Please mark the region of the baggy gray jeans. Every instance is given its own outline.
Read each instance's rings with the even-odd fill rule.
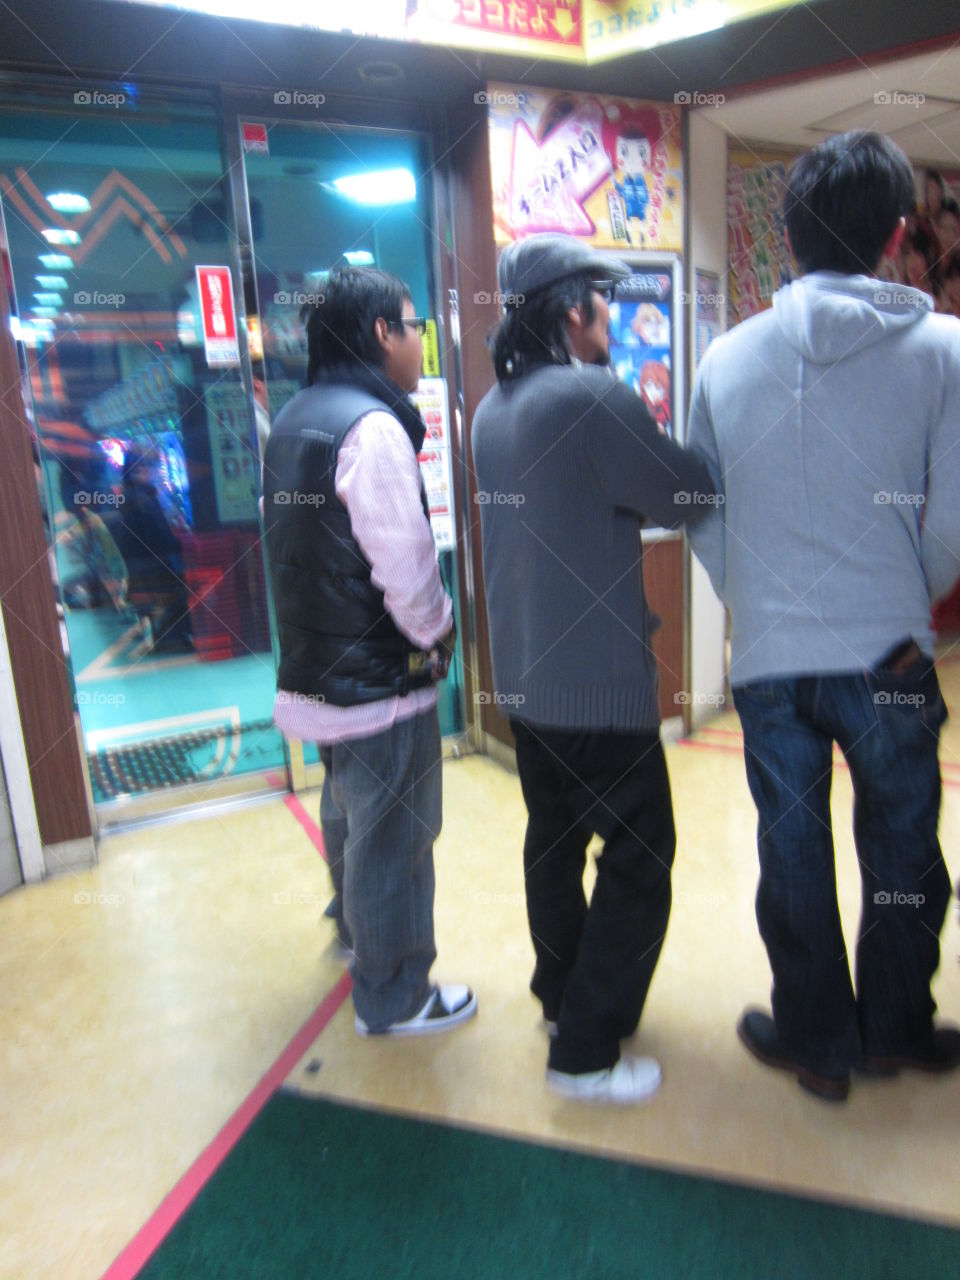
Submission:
[[[355,952],[350,967],[356,1011],[374,1033],[417,1014],[431,991],[428,976],[436,955],[433,922],[434,886],[433,845],[441,830],[442,810],[441,748],[437,712],[434,708],[374,736],[320,748],[326,774],[321,802],[321,823],[333,883],[341,896],[344,922]]]

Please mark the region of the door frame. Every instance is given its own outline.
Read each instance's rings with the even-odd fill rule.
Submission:
[[[430,157],[432,237],[430,261],[442,374],[446,387],[453,479],[458,602],[461,632],[458,637],[463,667],[463,732],[443,738],[443,757],[457,757],[480,750],[479,724],[473,696],[477,658],[474,581],[472,576],[473,550],[466,504],[469,487],[466,474],[465,404],[459,337],[459,280],[453,243],[454,216],[446,156],[448,149],[443,112],[406,103],[343,98],[327,99],[322,120],[311,105],[284,104],[284,115],[278,118],[271,91],[224,87],[221,99],[221,116],[234,218],[234,264],[244,386],[253,405],[252,365],[247,344],[247,318],[256,317],[262,330],[262,308],[254,270],[254,242],[241,129],[243,122],[263,124],[281,123],[357,132],[415,136],[426,142]],[[285,738],[288,787],[294,793],[320,786],[324,772],[322,764],[305,762],[302,742]],[[387,112],[392,117],[389,126],[382,123]],[[271,637],[276,644],[275,629],[271,625]]]
[[[41,756],[43,775],[26,779],[32,786],[30,801],[42,844],[38,859],[24,803],[8,774],[11,806],[20,846],[25,880],[38,879],[44,874],[43,848],[74,856],[74,847],[90,840],[90,854],[99,835],[153,821],[194,816],[227,803],[266,797],[279,792],[276,782],[280,766],[258,768],[213,780],[197,780],[180,786],[133,793],[94,805],[87,761],[87,750],[71,678],[72,660],[57,625],[48,558],[49,545],[43,531],[33,475],[11,485],[21,503],[36,509],[25,522],[17,504],[10,507],[13,531],[7,540],[13,546],[30,537],[29,568],[17,577],[6,604],[29,598],[29,605],[12,616],[18,627],[8,627],[10,659],[19,684],[26,680],[28,691],[40,673],[23,661],[18,631],[43,607],[43,633],[34,628],[33,667],[46,663],[54,673],[46,676],[43,696],[14,698],[14,718],[2,714],[4,732],[15,723],[29,752],[38,733],[49,732],[56,740]],[[221,180],[231,179],[224,142],[224,112],[220,94],[192,86],[145,81],[141,87],[151,106],[161,106],[168,98],[193,105],[203,103],[216,125]],[[51,72],[36,76],[5,72],[0,77],[4,90],[15,91],[18,86],[43,92],[73,88],[75,82]],[[0,280],[0,348],[9,385],[16,382],[10,370],[21,367],[16,342],[7,325],[6,287]],[[8,454],[28,436],[26,415],[17,420],[18,429],[6,433]],[[64,696],[63,720],[53,725],[48,704],[62,692]],[[244,327],[239,370],[245,386],[250,376]],[[16,757],[16,743],[9,747],[2,732],[0,744],[8,771]],[[237,247],[229,227],[227,252],[235,262]],[[58,855],[57,866],[74,865]],[[2,699],[3,669],[0,661],[0,695]],[[47,772],[57,775],[48,785]],[[82,862],[91,860],[84,852]]]
[[[10,883],[0,882],[0,895],[22,883],[38,882],[45,875],[41,840],[20,717],[2,610],[0,610],[0,766],[4,776],[10,816],[21,878]]]

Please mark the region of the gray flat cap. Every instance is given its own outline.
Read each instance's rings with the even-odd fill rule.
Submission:
[[[631,274],[631,269],[617,259],[602,254],[590,246],[570,236],[559,234],[537,234],[507,245],[501,255],[498,268],[498,286],[508,306],[520,306],[524,299],[571,275],[588,272],[595,280],[618,282]]]

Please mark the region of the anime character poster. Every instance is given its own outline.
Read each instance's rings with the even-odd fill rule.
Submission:
[[[795,153],[759,153],[729,148],[728,152],[727,189],[729,288],[727,323],[730,327],[769,307],[776,291],[797,276],[797,269],[785,237],[781,211],[788,170]]]
[[[487,91],[495,231],[498,245],[538,232],[559,232],[581,237],[598,247],[638,250],[682,250],[682,168],[680,110],[675,106],[602,95],[491,85]]]
[[[917,207],[907,216],[905,232],[895,261],[886,260],[890,268],[889,277],[923,290],[931,296],[936,311],[960,318],[960,171],[925,168],[915,173],[918,196]]]
[[[617,294],[610,308],[610,343],[611,361],[620,380],[629,385],[640,395],[660,429],[666,434],[674,436],[673,391],[674,360],[673,339],[673,275],[667,270],[637,271],[617,287]]]
[[[698,366],[712,341],[722,333],[721,306],[724,300],[720,287],[720,278],[717,273],[696,269],[694,274],[695,286],[694,304],[695,334],[695,361]]]

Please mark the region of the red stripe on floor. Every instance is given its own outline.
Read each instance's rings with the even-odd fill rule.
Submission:
[[[690,747],[732,753],[742,756],[743,754],[742,746],[717,742],[712,742],[689,738],[681,738],[677,740],[677,744],[684,747]]]
[[[102,1280],[132,1280],[146,1264],[248,1128],[280,1084],[284,1081],[349,995],[352,985],[349,973],[344,974],[235,1113],[169,1194],[137,1235],[104,1273]]]
[[[296,795],[288,794],[285,798],[285,804],[293,815],[302,826],[322,857],[326,862],[327,858],[322,829],[309,815]]]

